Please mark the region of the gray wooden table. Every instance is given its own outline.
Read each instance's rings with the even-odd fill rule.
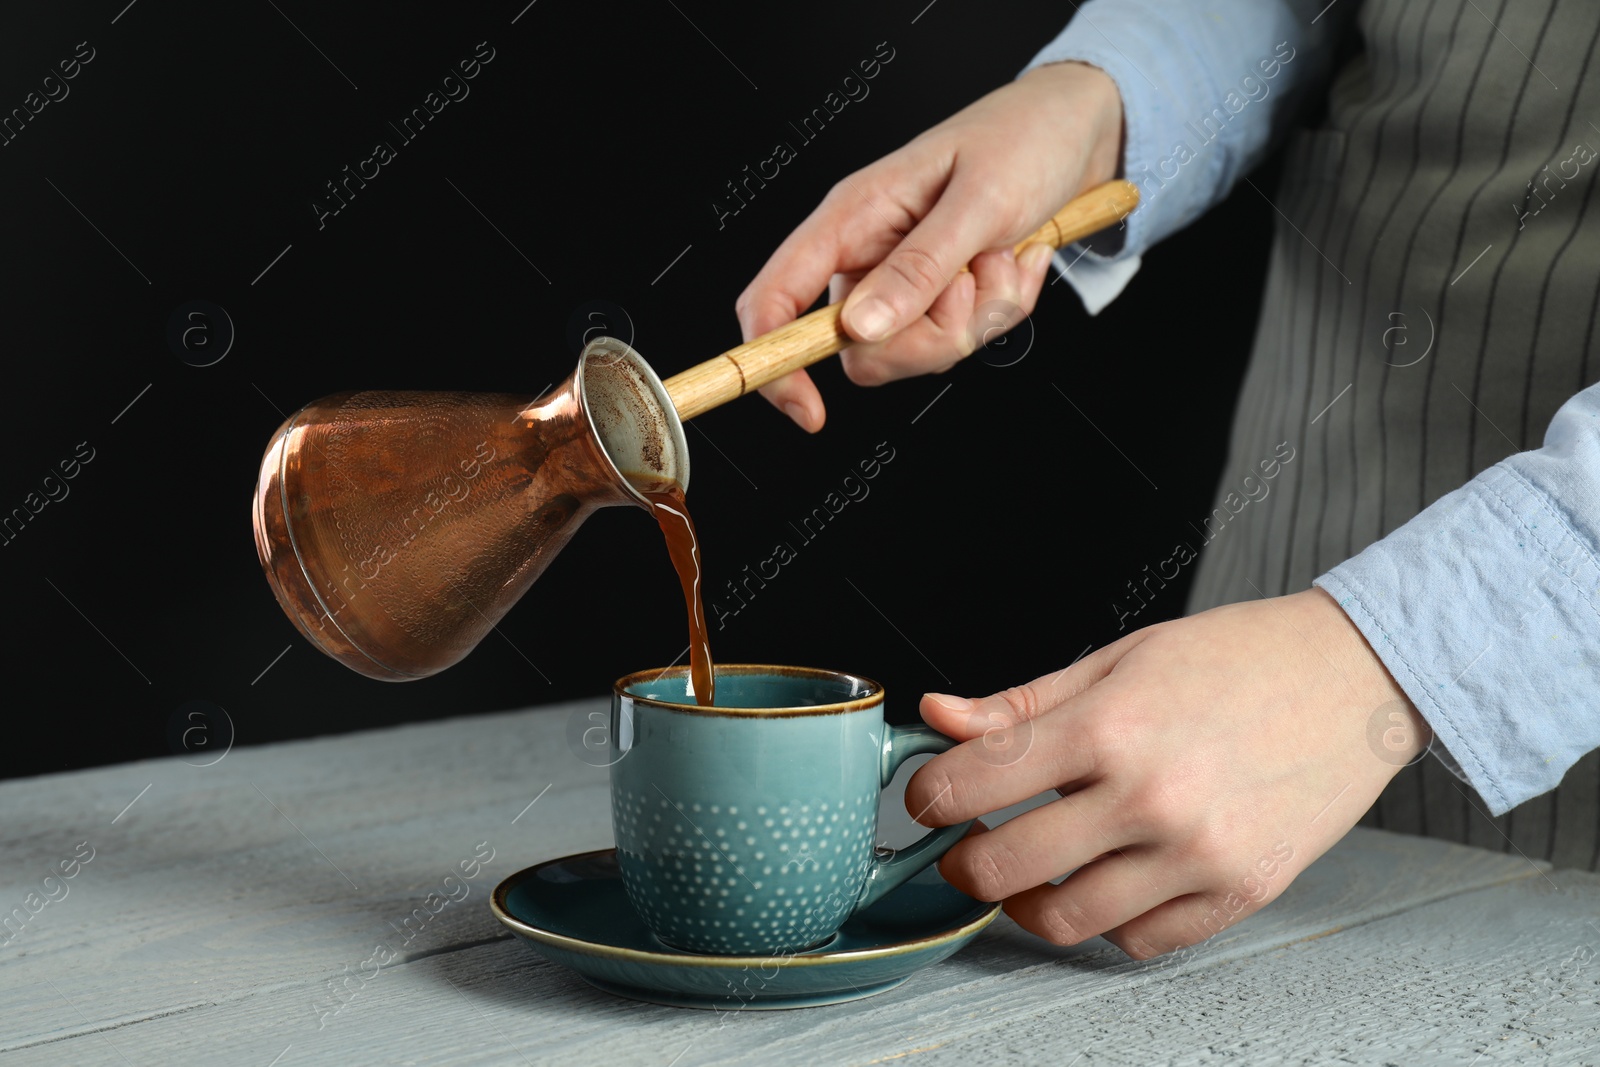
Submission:
[[[1600,1063],[1600,878],[1449,843],[1358,830],[1305,874],[1274,905],[1195,950],[1136,964],[1098,940],[1068,950],[1048,946],[1001,917],[961,953],[884,996],[835,1007],[728,1015],[639,1004],[597,992],[511,938],[491,917],[486,899],[497,880],[534,861],[611,844],[605,769],[585,764],[570,740],[602,700],[235,751],[208,768],[168,759],[0,784],[0,916],[0,1054],[11,1064],[588,1064],[660,1067],[752,1062],[780,1064],[1234,1064]],[[443,908],[411,941],[401,959],[332,993],[459,863],[492,853],[464,899]],[[885,833],[895,844],[915,834],[893,795],[885,803]]]

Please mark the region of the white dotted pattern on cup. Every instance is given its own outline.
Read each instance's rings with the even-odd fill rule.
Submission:
[[[616,789],[612,824],[625,875],[630,861],[647,869],[648,885],[624,878],[630,901],[652,929],[665,940],[682,947],[720,953],[746,953],[806,947],[829,936],[854,906],[862,878],[872,862],[878,794],[865,794],[839,802],[726,805],[695,801],[675,803],[657,793],[652,797]]]

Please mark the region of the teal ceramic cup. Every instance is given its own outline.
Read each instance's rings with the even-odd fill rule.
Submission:
[[[611,728],[611,795],[617,858],[628,898],[654,935],[670,947],[706,954],[796,953],[825,946],[845,920],[929,866],[966,833],[970,822],[933,830],[911,846],[886,855],[875,850],[879,796],[906,757],[948,750],[957,742],[924,726],[890,726],[884,722],[884,689],[869,679],[839,672],[780,666],[716,665],[716,707],[699,709],[688,691],[687,668],[646,671],[620,678],[614,685]]]

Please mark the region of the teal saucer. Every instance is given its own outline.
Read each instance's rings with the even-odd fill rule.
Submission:
[[[553,962],[572,969],[593,986],[621,997],[674,1006],[716,1010],[792,1008],[836,1004],[895,989],[915,972],[954,954],[995,918],[1000,904],[979,902],[951,887],[931,867],[847,921],[831,939],[811,951],[767,957],[703,955],[674,949],[655,939],[631,906],[622,884],[613,848],[550,860],[511,875],[495,888],[490,905],[497,919]]]

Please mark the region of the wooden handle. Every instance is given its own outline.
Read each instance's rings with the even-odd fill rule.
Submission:
[[[756,389],[791,372],[831,356],[853,342],[840,325],[842,303],[829,305],[667,379],[664,384],[681,419],[686,420]],[[1056,249],[1115,224],[1137,207],[1139,196],[1136,185],[1117,179],[1101,185],[1075,198],[1029,237],[1015,245],[1017,252],[1034,243],[1045,243]]]

